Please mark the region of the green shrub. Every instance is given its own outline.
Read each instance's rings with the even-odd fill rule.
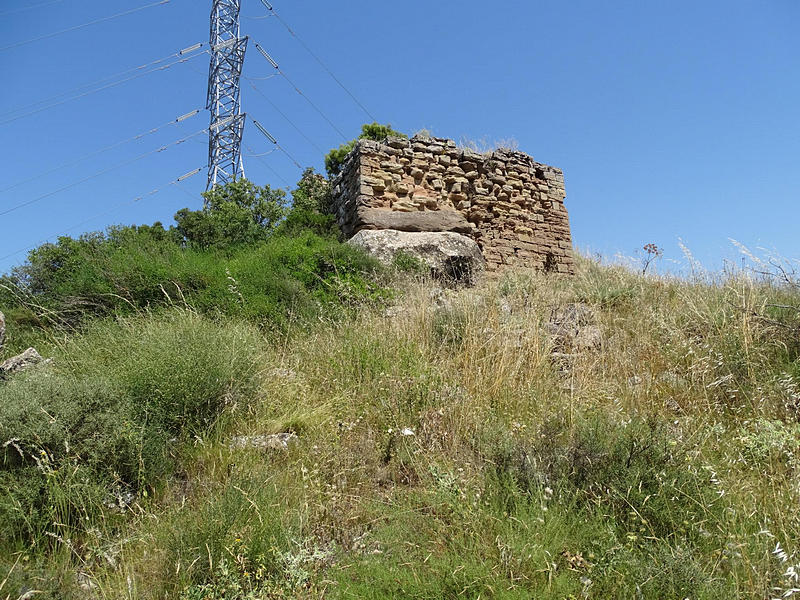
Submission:
[[[562,501],[575,504],[582,509],[607,515],[615,525],[621,537],[628,536],[699,541],[702,524],[719,517],[723,505],[715,487],[713,473],[687,467],[687,453],[691,448],[671,436],[667,426],[657,418],[616,421],[612,416],[599,412],[578,416],[571,428],[563,416],[551,418],[528,444],[507,439],[501,442],[495,459],[497,477],[513,482],[513,489],[536,494],[547,485],[562,497]],[[512,493],[504,502],[518,502],[520,497]]]
[[[323,214],[319,212],[295,207],[287,214],[286,218],[279,226],[276,232],[277,236],[292,237],[296,237],[308,232],[310,232],[321,237],[336,240],[340,238],[341,233],[334,216],[329,214]]]
[[[281,328],[293,320],[314,318],[321,313],[331,314],[333,306],[375,299],[386,293],[377,283],[381,265],[362,252],[335,239],[335,227],[330,217],[312,213],[293,212],[277,233],[265,241],[228,250],[184,248],[170,241],[156,240],[132,232],[122,237],[114,235],[101,242],[95,237],[85,240],[62,239],[51,248],[42,247],[20,271],[23,288],[28,291],[27,302],[39,315],[44,307],[47,319],[70,325],[78,324],[89,316],[100,316],[114,312],[124,314],[143,308],[185,303],[201,311],[246,316],[266,325]],[[58,261],[61,266],[46,269],[38,260],[42,253],[64,254],[66,261]]]
[[[118,385],[134,408],[137,421],[148,423],[170,433],[192,435],[202,433],[225,407],[245,406],[253,399],[255,359],[260,342],[257,333],[245,324],[217,323],[185,310],[173,310],[158,316],[138,316],[93,326],[87,333],[68,342],[65,347],[66,356],[71,372],[80,377],[90,377],[102,372]]]
[[[89,527],[118,489],[135,492],[157,487],[175,466],[175,457],[182,441],[204,433],[223,413],[245,408],[257,398],[255,372],[260,343],[258,333],[246,325],[214,322],[187,311],[174,310],[159,316],[145,315],[94,324],[87,333],[66,342],[53,367],[40,368],[0,385],[0,401],[4,414],[0,427],[0,520],[4,525],[0,540],[35,540],[53,521],[73,527]]]
[[[347,156],[355,146],[358,139],[368,139],[377,141],[381,141],[389,136],[408,137],[404,134],[396,131],[392,129],[390,124],[382,125],[376,122],[362,125],[362,130],[358,138],[350,141],[330,151],[325,157],[325,164],[328,175],[332,178],[339,174],[343,163]]]
[[[222,186],[217,186],[203,194],[204,206],[199,212],[182,209],[175,215],[176,226],[172,230],[173,236],[183,244],[200,248],[214,248],[223,249],[245,244],[252,244],[265,240],[287,213],[286,192],[280,189],[271,189],[269,185],[258,186],[246,179],[241,179]]]
[[[316,173],[312,167],[305,169],[297,185],[296,189],[292,191],[292,209],[309,212],[314,212],[322,214],[328,214],[331,210],[332,196],[331,187],[328,181],[321,175]]]

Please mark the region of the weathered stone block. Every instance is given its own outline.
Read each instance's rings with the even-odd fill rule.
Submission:
[[[465,217],[459,212],[454,210],[418,211],[412,204],[407,202],[403,206],[408,206],[412,212],[402,212],[398,210],[388,210],[372,208],[362,208],[358,210],[356,216],[355,231],[362,229],[390,229],[415,232],[425,231],[432,232],[450,231],[460,233],[470,233],[472,229]],[[394,203],[393,208],[397,207],[399,203]]]

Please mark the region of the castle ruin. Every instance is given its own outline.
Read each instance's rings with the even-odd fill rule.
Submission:
[[[349,238],[362,229],[391,229],[403,231],[454,232],[466,235],[478,243],[490,271],[512,266],[569,274],[574,272],[571,237],[567,212],[564,205],[565,191],[562,170],[538,163],[522,152],[501,149],[485,154],[457,147],[454,141],[441,138],[416,136],[410,139],[390,137],[381,142],[360,139],[344,161],[339,175],[333,180],[334,211],[343,233]]]

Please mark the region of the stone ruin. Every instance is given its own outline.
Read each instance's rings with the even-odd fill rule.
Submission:
[[[383,141],[359,140],[346,158],[339,174],[333,181],[333,207],[344,236],[350,238],[362,230],[395,230],[407,232],[453,232],[465,235],[477,242],[490,271],[512,266],[569,274],[574,272],[571,237],[567,212],[564,205],[565,191],[562,170],[539,163],[523,152],[501,149],[485,154],[457,147],[454,141],[442,138],[415,136],[410,139],[390,137]]]

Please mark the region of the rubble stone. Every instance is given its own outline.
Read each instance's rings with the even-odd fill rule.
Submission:
[[[33,348],[29,348],[21,354],[10,358],[0,363],[0,379],[4,379],[9,375],[23,371],[40,364],[49,364],[53,359],[43,359],[39,353]]]
[[[477,243],[486,261],[488,270],[497,270],[506,266],[524,267],[567,274],[575,272],[570,227],[566,209],[563,174],[560,169],[536,162],[523,152],[507,150],[481,154],[471,150],[457,148],[453,140],[424,136],[415,136],[409,140],[389,138],[383,142],[360,140],[345,160],[340,173],[333,181],[334,211],[344,235],[349,238],[360,231],[389,229],[416,232],[450,231],[467,235]]]

